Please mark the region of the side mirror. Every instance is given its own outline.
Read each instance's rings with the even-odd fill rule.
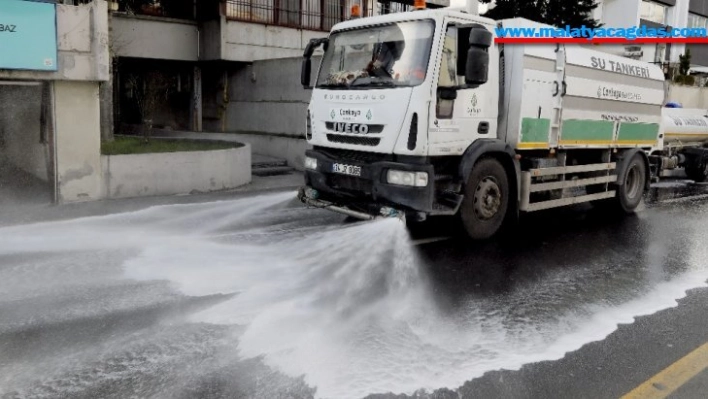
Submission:
[[[465,72],[465,84],[476,87],[486,83],[488,79],[489,59],[489,55],[487,51],[479,48],[472,47],[468,50],[467,61]]]
[[[493,38],[492,33],[482,27],[476,27],[471,29],[469,36],[469,47],[467,52],[467,56],[465,68],[465,84],[472,86],[478,86],[487,82],[488,78],[489,63],[490,61],[488,50],[492,43]]]
[[[320,46],[320,45],[324,45],[324,51],[326,51],[328,47],[329,43],[329,38],[319,38],[317,39],[311,39],[304,50],[302,63],[301,68],[301,83],[304,89],[310,89],[311,65],[311,58],[316,48]]]
[[[302,86],[306,89],[310,88],[311,68],[311,59],[309,58],[305,58],[302,60],[301,71],[301,82]]]
[[[452,87],[451,88],[445,87],[442,87],[438,88],[438,95],[440,99],[445,100],[455,100],[457,97],[457,92],[456,88]]]

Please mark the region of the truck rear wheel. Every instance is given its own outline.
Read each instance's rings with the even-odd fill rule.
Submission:
[[[479,161],[474,167],[469,175],[465,189],[465,194],[463,202],[460,208],[460,217],[463,225],[470,238],[477,240],[490,238],[500,230],[505,219],[509,203],[509,189],[507,173],[500,162],[492,158],[486,158]]]
[[[689,179],[693,180],[697,183],[705,182],[708,177],[708,164],[705,165],[702,165],[686,167],[686,174]]]
[[[643,158],[640,154],[635,154],[630,161],[625,170],[623,176],[619,176],[618,180],[620,183],[617,187],[617,194],[614,200],[614,207],[623,213],[628,214],[633,213],[640,203],[644,193],[644,189],[646,185],[646,165]]]

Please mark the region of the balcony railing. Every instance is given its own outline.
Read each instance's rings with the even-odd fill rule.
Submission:
[[[231,20],[250,22],[319,31],[327,31],[335,24],[349,18],[348,0],[226,0],[226,17]]]
[[[231,20],[259,23],[301,29],[320,31],[329,31],[335,24],[350,18],[350,11],[348,7],[351,1],[345,0],[226,0],[225,9],[226,17]],[[364,16],[370,16],[374,14],[374,7],[378,8],[376,14],[386,14],[413,10],[412,0],[392,1],[382,1],[368,0],[363,2],[361,11]]]
[[[195,19],[195,8],[193,0],[117,0],[119,7],[117,10],[137,15],[143,15],[182,19]]]
[[[217,18],[220,13],[230,20],[257,23],[317,31],[329,31],[332,26],[349,18],[351,0],[200,0],[196,3],[192,0],[117,0],[119,6],[118,10],[130,14],[185,19],[209,20]],[[365,16],[411,11],[413,0],[363,0],[361,12]],[[58,0],[75,3],[89,2],[93,0]],[[438,6],[428,5],[433,9]]]

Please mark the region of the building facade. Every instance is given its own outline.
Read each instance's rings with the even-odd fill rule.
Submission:
[[[114,129],[116,133],[133,131],[147,124],[164,129],[219,132],[243,130],[244,121],[238,116],[243,114],[232,100],[242,88],[233,86],[254,61],[299,57],[311,39],[326,36],[333,25],[350,17],[350,8],[357,1],[364,16],[406,11],[412,8],[413,0],[114,0],[110,16],[113,77]],[[299,123],[303,117],[292,110],[279,115],[284,124]],[[429,7],[434,8],[448,5],[446,1],[430,0]]]
[[[629,27],[645,25],[649,27],[686,28],[708,28],[708,0],[600,0],[593,17],[609,27]],[[680,60],[679,56],[685,53],[689,47],[692,57],[692,71],[696,73],[703,73],[708,72],[708,46],[700,44],[655,44],[639,46],[625,46],[614,51],[648,62],[660,64],[677,64]]]
[[[0,169],[0,208],[12,197],[18,203],[32,202],[62,203],[99,198],[101,188],[100,161],[101,102],[99,94],[103,85],[109,81],[108,10],[106,1],[97,1],[84,4],[64,4],[51,1],[1,0],[0,13],[4,27],[0,44]],[[38,188],[29,195],[7,190],[31,188]]]

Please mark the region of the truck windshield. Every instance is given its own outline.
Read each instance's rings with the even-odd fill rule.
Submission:
[[[434,21],[422,21],[401,22],[334,33],[330,37],[328,49],[324,55],[316,86],[320,88],[335,88],[344,89],[348,88],[377,87],[412,86],[421,84],[425,80],[434,32]]]

